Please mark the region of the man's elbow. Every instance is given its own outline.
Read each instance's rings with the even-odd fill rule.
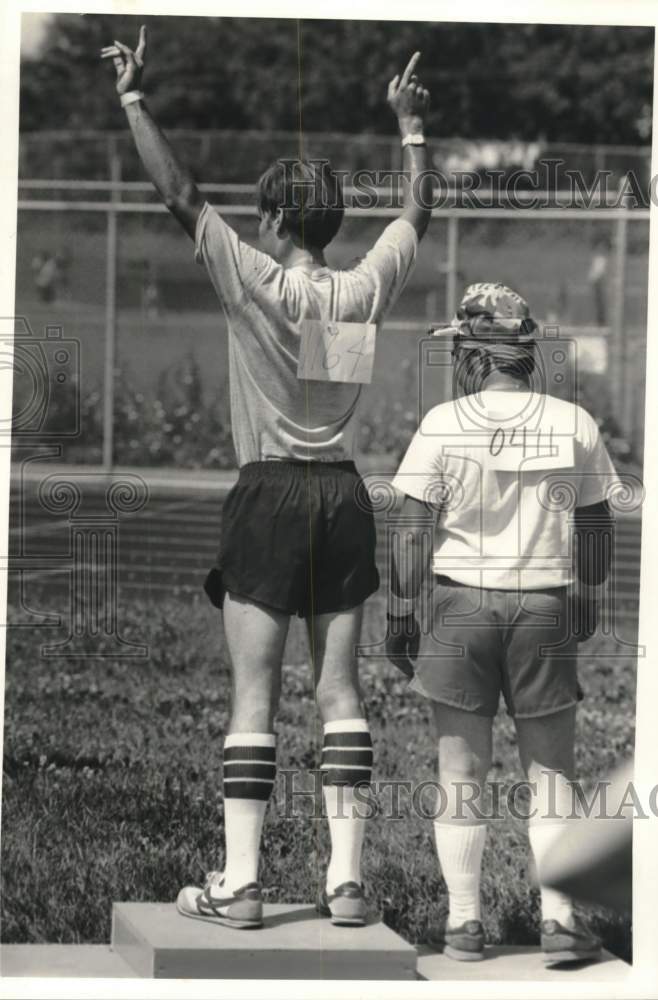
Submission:
[[[431,207],[426,209],[423,209],[416,229],[419,240],[423,237],[429,226],[432,215]]]
[[[178,190],[174,192],[168,192],[164,198],[164,204],[169,211],[176,215],[192,211],[196,208],[200,207],[200,194],[195,184],[190,182],[185,184]]]
[[[432,209],[414,205],[413,207],[404,211],[401,217],[410,223],[415,230],[419,241],[423,237],[429,225],[432,214]]]
[[[201,195],[195,185],[190,184],[174,195],[164,198],[164,202],[166,207],[181,225],[189,236],[194,240],[196,236],[197,223],[202,207]]]

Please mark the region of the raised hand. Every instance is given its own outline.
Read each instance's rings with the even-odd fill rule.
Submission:
[[[417,51],[412,56],[400,79],[399,73],[389,82],[387,98],[389,104],[399,120],[408,119],[419,119],[423,121],[429,106],[430,96],[428,91],[423,87],[414,71],[422,53]]]
[[[115,39],[114,45],[101,49],[101,59],[111,58],[115,67],[117,76],[116,87],[117,93],[121,95],[134,90],[139,90],[145,63],[147,40],[146,26],[142,25],[140,29],[138,45],[135,51]]]

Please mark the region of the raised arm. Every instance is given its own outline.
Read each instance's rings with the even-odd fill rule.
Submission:
[[[134,52],[127,46],[118,41],[102,50],[101,58],[112,58],[117,73],[116,90],[122,100],[138,153],[146,171],[166,206],[180,223],[191,238],[195,238],[197,220],[203,204],[203,200],[189,171],[178,160],[168,141],[147,110],[140,88],[145,62],[147,39],[145,26],[141,26],[138,46]]]
[[[425,143],[425,121],[430,99],[429,93],[420,83],[414,71],[420,57],[420,52],[415,52],[402,76],[396,75],[388,86],[388,101],[397,118],[403,145],[403,217],[415,228],[419,239],[424,235],[431,217],[431,204],[433,188],[431,175],[427,173],[429,164],[427,147]]]

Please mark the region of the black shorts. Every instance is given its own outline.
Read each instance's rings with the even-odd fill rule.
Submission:
[[[304,617],[350,609],[359,605],[379,587],[379,576],[375,561],[376,532],[370,499],[353,462],[330,463],[271,460],[246,464],[241,468],[238,481],[223,503],[220,550],[216,564],[209,573],[203,586],[213,605],[221,609],[226,591],[250,599],[279,611]]]

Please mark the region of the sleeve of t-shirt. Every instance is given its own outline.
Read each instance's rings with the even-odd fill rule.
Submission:
[[[434,503],[440,491],[442,478],[442,469],[436,434],[429,434],[425,418],[412,440],[394,477],[392,484],[396,490],[413,498],[430,503]]]
[[[377,322],[382,319],[395,303],[402,291],[410,274],[416,259],[418,248],[418,236],[413,226],[404,219],[397,219],[387,226],[372,248],[356,267],[355,274],[359,280],[368,284],[373,295],[371,322]]]
[[[221,302],[229,312],[238,307],[247,305],[250,300],[250,291],[260,282],[266,279],[276,264],[270,257],[241,240],[233,229],[227,224],[219,213],[207,201],[202,209],[197,222],[195,244],[195,260],[205,266]]]
[[[600,502],[610,495],[620,484],[619,478],[595,421],[589,413],[584,420],[584,431],[580,445],[582,449],[582,457],[578,470],[578,507],[586,507]]]

